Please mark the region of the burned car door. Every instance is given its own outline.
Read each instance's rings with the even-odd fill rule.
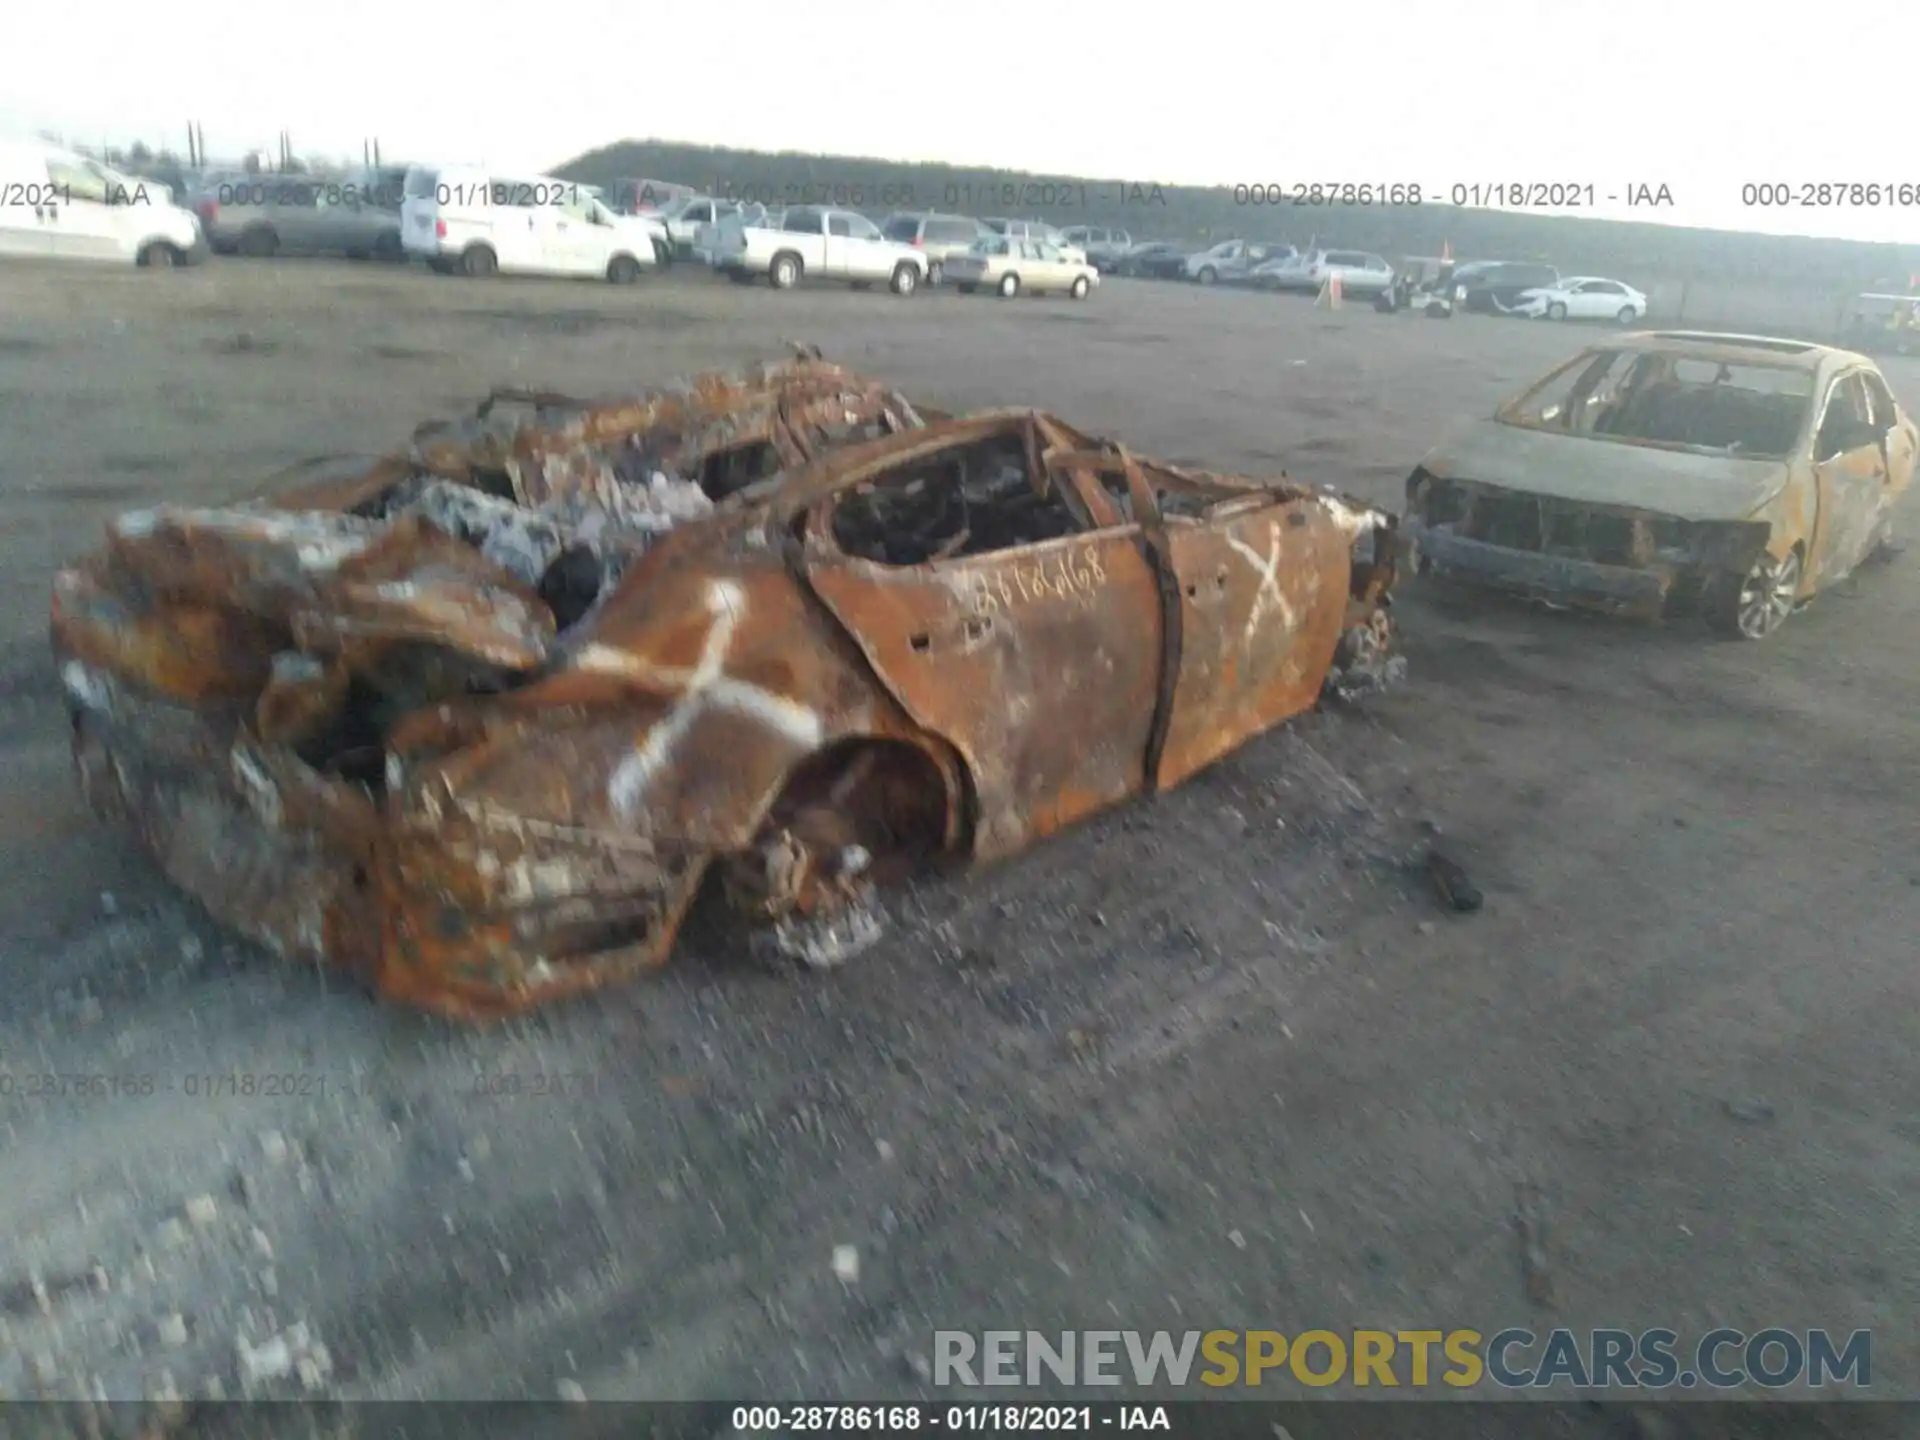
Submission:
[[[968,765],[978,810],[972,853],[983,860],[1007,854],[1141,790],[1161,671],[1161,598],[1136,525],[1125,523],[1069,479],[1055,478],[1040,461],[1042,419],[1019,414],[987,417],[921,453],[896,455],[818,505],[808,517],[804,560],[808,583],[850,633],[881,680],[917,724],[952,744]]]
[[[1162,789],[1178,783],[1255,734],[1314,703],[1341,637],[1351,574],[1351,537],[1327,520],[1311,494],[1258,492],[1206,502],[1202,495],[1161,494],[1181,610],[1179,667],[1167,734],[1154,778]]]
[[[1809,564],[1811,586],[1817,589],[1851,572],[1877,541],[1883,513],[1892,500],[1887,450],[1891,418],[1876,416],[1862,371],[1854,370],[1839,376],[1830,387],[1815,428],[1813,454],[1818,511]]]
[[[1887,472],[1882,511],[1890,511],[1911,483],[1920,460],[1920,433],[1895,400],[1882,375],[1875,371],[1861,371],[1875,428],[1881,432]]]

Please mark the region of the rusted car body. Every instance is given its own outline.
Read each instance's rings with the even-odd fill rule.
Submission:
[[[753,919],[813,944],[864,903],[868,887],[920,862],[993,860],[1127,797],[1173,785],[1258,732],[1314,703],[1326,682],[1382,665],[1396,552],[1392,519],[1315,491],[1161,467],[1028,410],[933,421],[884,388],[809,361],[757,386],[723,382],[602,409],[559,407],[542,422],[423,435],[409,455],[261,509],[145,512],[112,526],[107,552],[58,577],[52,626],[70,694],[81,782],[97,809],[129,817],[168,874],[223,920],[286,957],[358,971],[386,996],[454,1017],[485,1020],[662,964],[705,876]],[[670,476],[697,476],[751,433],[795,458],[777,473],[647,532],[605,520],[626,502],[611,492],[558,527],[574,537],[601,521],[585,599],[563,618],[542,594],[568,546],[544,535],[542,503],[636,482],[606,473],[607,442],[638,443]],[[432,478],[534,520],[476,522]]]
[[[1759,640],[1774,632],[1796,606],[1850,572],[1890,537],[1892,508],[1913,477],[1920,437],[1873,362],[1861,355],[1797,341],[1692,332],[1645,332],[1589,348],[1500,407],[1492,417],[1468,423],[1425,456],[1406,482],[1405,534],[1423,572],[1562,605],[1646,620],[1694,609],[1729,636]]]

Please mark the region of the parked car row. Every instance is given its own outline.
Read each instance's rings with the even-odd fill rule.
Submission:
[[[1081,252],[1054,241],[1038,222],[978,220],[935,214],[891,216],[882,227],[855,211],[832,207],[805,206],[788,208],[777,217],[733,216],[717,225],[710,247],[710,263],[735,283],[752,284],[763,278],[775,289],[790,289],[808,279],[844,282],[861,289],[884,283],[895,295],[910,296],[923,286],[951,280],[964,295],[986,289],[1007,299],[1024,293],[1060,293],[1084,300],[1101,276]]]
[[[1185,280],[1204,285],[1235,285],[1280,292],[1318,293],[1335,280],[1343,297],[1370,298],[1382,312],[1409,310],[1444,319],[1459,311],[1551,320],[1611,320],[1630,325],[1646,317],[1650,304],[1645,293],[1619,280],[1594,276],[1563,277],[1553,266],[1528,262],[1413,259],[1396,264],[1373,252],[1317,247],[1302,251],[1290,244],[1234,238],[1198,249],[1165,240],[1135,244],[1110,259],[1105,268],[1121,276]]]
[[[1460,311],[1556,321],[1575,320],[1611,320],[1623,325],[1635,324],[1647,316],[1649,305],[1647,294],[1621,281],[1596,276],[1563,276],[1551,265],[1527,262],[1485,261],[1444,266],[1432,277],[1401,279],[1380,294],[1375,306],[1384,311],[1403,310],[1445,319]]]
[[[442,272],[593,277],[624,283],[678,260],[698,260],[745,284],[763,278],[780,290],[807,280],[834,280],[864,289],[883,283],[900,296],[952,279],[964,293],[1061,293],[1084,300],[1106,274],[1315,293],[1337,280],[1342,296],[1371,297],[1377,310],[1449,318],[1460,311],[1556,321],[1640,322],[1649,313],[1648,295],[1620,279],[1567,275],[1539,262],[1410,259],[1397,268],[1376,253],[1233,238],[1196,250],[1171,241],[1136,242],[1124,228],[1083,225],[1062,231],[1040,220],[904,211],[877,223],[853,210],[813,205],[782,210],[700,194],[662,181],[618,182],[611,192],[551,176],[507,174],[477,167],[374,167],[332,174],[203,173],[180,194],[45,141],[0,141],[0,255],[117,259],[152,267],[194,263],[208,254],[339,254],[358,259],[419,260]],[[1920,344],[1920,305],[1902,296],[1864,296],[1856,305],[1849,332],[1902,355]]]
[[[988,288],[999,294],[1060,293],[1083,299],[1099,280],[1099,267],[1088,257],[1087,242],[1097,243],[1110,258],[1132,245],[1126,233],[1082,228],[1071,236],[1042,221],[1012,217],[979,218],[938,212],[897,212],[878,222],[845,206],[807,205],[780,209],[687,191],[653,203],[671,187],[661,181],[629,181],[614,186],[622,210],[659,226],[665,240],[662,263],[688,259],[707,264],[737,283],[752,284],[764,278],[774,289],[788,289],[807,281],[833,281],[864,289],[883,283],[896,295],[943,283],[956,263],[967,272],[966,291]]]

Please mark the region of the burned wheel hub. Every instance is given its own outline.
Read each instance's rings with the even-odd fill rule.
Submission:
[[[1736,628],[1743,637],[1758,640],[1768,637],[1785,622],[1795,604],[1801,576],[1801,563],[1798,551],[1791,551],[1778,562],[1764,555],[1742,581],[1737,595]]]
[[[1393,655],[1393,627],[1390,614],[1384,609],[1376,609],[1364,621],[1349,628],[1341,638],[1327,681],[1327,692],[1342,699],[1382,688],[1400,677],[1405,667],[1404,658]]]

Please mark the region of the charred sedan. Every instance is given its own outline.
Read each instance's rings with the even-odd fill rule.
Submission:
[[[1912,480],[1920,438],[1872,361],[1856,354],[1797,341],[1692,332],[1646,332],[1583,351],[1483,420],[1472,422],[1428,454],[1407,481],[1406,532],[1422,571],[1558,604],[1647,619],[1693,608],[1730,636],[1759,640],[1775,632],[1795,607],[1849,573],[1890,538],[1892,506]]]
[[[1286,481],[1266,484],[1157,465],[1028,410],[929,420],[888,388],[810,359],[787,368],[599,405],[532,396],[532,416],[424,431],[409,451],[267,506],[129,514],[111,526],[107,551],[57,578],[53,619],[83,788],[98,810],[128,818],[168,874],[224,920],[285,957],[360,972],[383,994],[449,1016],[484,1020],[622,979],[663,963],[704,879],[782,952],[821,965],[856,951],[879,931],[868,888],[921,863],[996,859],[1131,796],[1171,786],[1335,688],[1392,669],[1386,608],[1397,554],[1392,518]]]

